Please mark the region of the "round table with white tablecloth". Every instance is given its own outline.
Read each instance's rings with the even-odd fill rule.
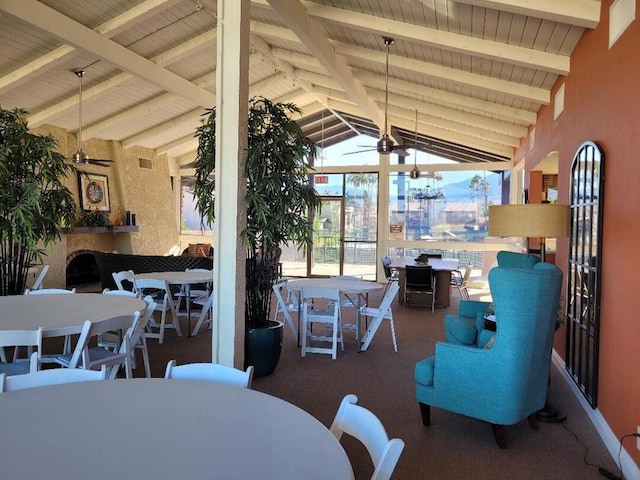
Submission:
[[[62,336],[80,333],[85,321],[97,321],[111,316],[128,315],[144,310],[146,305],[141,299],[92,293],[75,293],[73,294],[21,295],[0,297],[0,330],[36,330],[41,326],[46,336]]]
[[[0,462],[3,478],[48,479],[60,474],[66,479],[188,479],[353,479],[353,471],[346,453],[338,441],[324,425],[305,411],[276,397],[252,390],[213,382],[155,379],[121,379],[50,386],[0,394]]]

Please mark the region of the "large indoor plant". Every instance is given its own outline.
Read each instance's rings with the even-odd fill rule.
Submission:
[[[249,101],[247,157],[243,173],[247,180],[245,203],[247,219],[246,227],[240,234],[246,249],[246,283],[245,312],[246,330],[249,334],[257,330],[269,327],[273,283],[277,279],[278,265],[282,245],[310,246],[312,239],[312,229],[308,214],[319,207],[320,200],[309,181],[309,169],[315,157],[316,149],[314,142],[305,136],[299,126],[290,116],[300,110],[293,104],[274,103],[262,97],[255,97]],[[199,142],[196,163],[196,177],[194,194],[197,208],[202,218],[202,226],[213,224],[215,202],[213,173],[216,166],[216,120],[215,109],[209,109],[205,114],[208,120],[195,132]],[[256,365],[256,375],[266,374]],[[255,359],[252,351],[246,351],[245,355]],[[245,350],[252,346],[245,341]]]
[[[53,136],[33,134],[28,129],[25,111],[21,109],[7,110],[0,109],[0,296],[23,293],[29,268],[42,261],[43,247],[60,238],[59,225],[73,225],[77,207],[72,192],[64,185],[64,179],[74,168],[65,162],[64,156],[56,151],[57,143]]]

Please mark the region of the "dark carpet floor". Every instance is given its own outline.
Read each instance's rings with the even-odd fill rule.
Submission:
[[[345,350],[333,361],[329,355],[310,354],[303,359],[290,330],[286,329],[281,359],[275,373],[266,377],[254,379],[253,388],[273,395],[295,404],[329,426],[341,400],[347,392],[357,394],[360,404],[373,411],[383,422],[390,437],[398,437],[404,440],[405,447],[395,471],[395,479],[566,479],[600,479],[598,465],[617,473],[616,466],[589,419],[559,372],[553,367],[548,398],[552,404],[567,413],[568,419],[564,424],[541,423],[538,431],[531,430],[526,420],[507,429],[508,449],[500,450],[494,442],[490,425],[480,421],[438,409],[432,409],[432,425],[428,429],[422,425],[414,391],[413,368],[416,361],[432,354],[435,342],[443,340],[443,315],[457,310],[457,293],[453,293],[451,308],[437,310],[433,315],[427,308],[404,308],[395,302],[393,308],[398,339],[398,353],[393,350],[388,324],[383,324],[367,352],[357,353],[353,332],[345,332]],[[176,337],[174,332],[169,331],[163,345],[152,339],[149,346],[153,377],[162,377],[167,360],[176,359],[178,364],[211,361],[211,330],[205,330],[195,337]],[[342,442],[352,462],[357,479],[371,478],[372,466],[366,450],[353,438],[344,438]],[[370,305],[378,305],[380,295],[371,295]],[[346,310],[345,321],[353,318],[354,312]],[[143,370],[138,367],[134,376],[143,376]],[[282,452],[282,461],[286,461],[287,452]]]

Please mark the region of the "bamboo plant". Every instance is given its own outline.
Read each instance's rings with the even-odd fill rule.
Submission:
[[[41,262],[44,254],[42,248],[55,241],[60,239],[59,225],[73,225],[77,207],[72,192],[64,185],[64,179],[74,168],[67,164],[63,155],[56,151],[58,144],[53,135],[38,135],[30,132],[27,125],[26,111],[22,109],[6,110],[0,109],[0,295],[14,295],[23,293],[29,268]]]
[[[248,122],[248,151],[243,173],[247,180],[245,203],[247,219],[246,227],[240,234],[246,249],[246,282],[245,313],[246,327],[250,329],[267,327],[270,315],[272,286],[277,277],[277,266],[281,252],[281,245],[293,244],[299,247],[309,246],[312,241],[312,227],[308,217],[310,212],[319,208],[320,200],[309,181],[309,172],[316,153],[315,143],[305,136],[298,125],[289,115],[301,112],[293,103],[274,103],[264,97],[254,97],[249,101]],[[194,194],[196,198],[196,207],[202,217],[202,227],[212,225],[215,219],[215,181],[212,177],[216,164],[216,122],[215,107],[206,111],[207,121],[195,132],[199,142],[196,161],[196,176]]]

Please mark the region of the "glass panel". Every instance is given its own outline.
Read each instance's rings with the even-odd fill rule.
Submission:
[[[196,208],[196,202],[193,193],[193,182],[196,180],[192,177],[181,177],[180,191],[181,195],[180,200],[180,227],[181,233],[195,232],[200,233],[201,231],[201,217]],[[210,226],[203,231],[213,231],[213,226]]]
[[[323,198],[321,208],[314,221],[313,248],[311,263],[311,275],[317,275],[328,276],[340,274],[340,267],[343,254],[342,249],[342,233],[343,203],[342,199],[337,199]]]
[[[376,151],[376,146],[377,138],[361,135],[322,149],[322,153],[316,161],[316,169],[321,171],[322,168],[329,166],[343,166],[366,165],[379,165],[379,156]]]
[[[325,174],[317,173],[313,175],[314,188],[319,196],[331,196],[342,197],[344,188],[344,174]]]
[[[488,206],[502,203],[501,175],[495,173],[482,171],[446,172],[423,172],[420,178],[412,180],[406,172],[393,173],[389,177],[389,217],[390,221],[389,240],[426,240],[458,242],[463,241],[483,241],[487,234]]]

